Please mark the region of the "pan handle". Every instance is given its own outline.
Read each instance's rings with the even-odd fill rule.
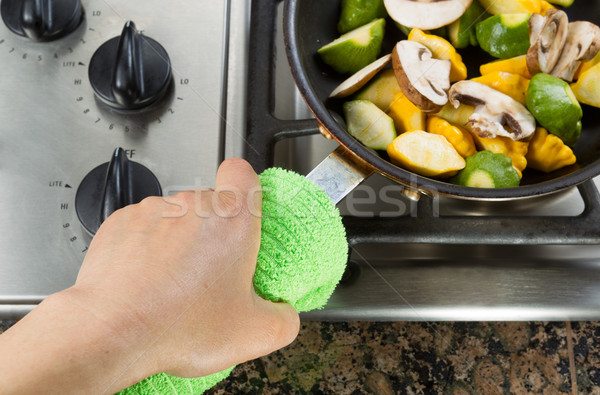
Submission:
[[[338,203],[368,177],[373,173],[373,168],[362,165],[353,160],[352,156],[345,147],[341,146],[335,150],[308,174],[307,178],[322,188],[334,203]]]
[[[307,177],[322,188],[326,193],[336,204],[351,192],[367,178],[378,171],[373,166],[366,163],[343,145],[341,145],[310,172]],[[411,201],[418,202],[422,195],[428,195],[427,193],[402,183],[397,180],[392,180],[403,186],[402,195]],[[326,138],[330,140],[334,139],[333,135],[322,125],[318,124],[318,131]]]

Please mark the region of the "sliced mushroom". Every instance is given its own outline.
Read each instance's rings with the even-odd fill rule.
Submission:
[[[533,136],[536,126],[535,118],[524,106],[510,97],[496,90],[478,82],[466,80],[454,84],[449,92],[449,101],[456,109],[462,103],[476,107],[474,113],[470,116],[468,121],[471,131],[484,138],[492,138],[498,136],[508,137],[516,141],[527,141]]]
[[[429,30],[436,29],[449,24],[460,18],[471,4],[473,0],[384,0],[385,7],[390,17],[395,21],[401,25],[413,28],[419,28],[425,30]]]
[[[338,86],[329,96],[329,98],[341,98],[349,96],[356,92],[368,82],[380,71],[388,64],[391,59],[391,54],[389,54],[380,58],[357,72]]]
[[[432,53],[425,45],[412,41],[404,40],[397,43],[392,53],[392,61],[396,78],[403,93],[412,103],[424,112],[435,112],[448,102],[447,93],[450,87],[450,72],[451,64],[450,60],[433,59]]]
[[[600,28],[592,23],[583,21],[569,22],[567,39],[560,58],[558,62],[552,71],[551,74],[568,82],[572,82],[575,74],[582,62],[590,60],[597,54],[600,49]]]
[[[530,72],[533,75],[541,72],[546,73],[550,73],[554,68],[558,62],[567,38],[569,21],[567,15],[564,11],[556,9],[552,9],[547,12],[545,18],[538,14],[533,14],[529,21],[531,46],[527,53],[527,65]]]
[[[533,13],[528,21],[530,44],[532,45],[534,44],[542,30],[545,21],[545,17],[539,14]]]

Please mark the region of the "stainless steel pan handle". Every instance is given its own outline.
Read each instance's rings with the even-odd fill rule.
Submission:
[[[342,199],[355,189],[358,185],[373,173],[373,169],[365,166],[358,165],[353,161],[347,149],[340,146],[310,172],[306,177],[322,188],[325,192],[335,204],[339,203]]]

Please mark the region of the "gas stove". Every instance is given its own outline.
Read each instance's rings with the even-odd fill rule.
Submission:
[[[320,135],[316,123],[294,85],[285,56],[282,29],[282,1],[270,0],[186,1],[176,6],[157,0],[82,0],[82,20],[76,27],[68,26],[59,39],[48,40],[39,31],[22,38],[1,22],[0,27],[0,64],[6,76],[0,82],[0,180],[5,188],[0,200],[3,207],[0,224],[0,318],[22,317],[47,295],[72,285],[91,239],[96,218],[88,225],[78,205],[107,203],[98,193],[77,193],[94,175],[134,162],[146,169],[160,185],[163,196],[200,185],[212,185],[218,164],[226,157],[245,156],[258,172],[274,164],[306,174],[338,146]],[[370,178],[339,204],[347,228],[351,254],[347,273],[325,309],[302,315],[307,320],[577,320],[600,319],[600,201],[594,181],[550,197],[504,202],[468,202],[445,198],[420,197],[377,175]],[[169,56],[172,76],[144,106],[139,95],[102,94],[103,77],[89,72],[93,55],[115,37],[133,37],[139,32],[159,44]],[[127,21],[134,21],[136,30],[126,28]]]

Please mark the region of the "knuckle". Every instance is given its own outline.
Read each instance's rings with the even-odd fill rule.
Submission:
[[[154,208],[158,204],[162,201],[162,197],[153,196],[149,196],[151,197],[147,197],[140,201],[137,205],[138,208],[145,210]]]
[[[160,211],[161,207],[163,207],[163,202],[162,197],[150,196],[152,197],[147,197],[142,200],[137,204],[125,207],[127,215],[130,219],[137,218],[145,218],[147,219],[151,217],[156,213]]]
[[[268,347],[270,349],[274,349],[278,348],[279,343],[279,334],[280,330],[279,328],[279,324],[275,322],[270,322],[265,326],[263,336],[264,342]]]
[[[291,343],[297,337],[300,327],[300,322],[299,315],[291,307],[288,313],[273,319],[269,320],[268,324],[265,328],[265,341],[271,346],[275,348],[281,348]]]
[[[241,211],[244,200],[242,195],[234,188],[222,189],[215,191],[215,212],[219,215],[223,216],[228,217],[236,216]]]
[[[300,320],[299,315],[294,309],[290,309],[290,313],[287,322],[286,330],[283,335],[285,340],[287,341],[286,345],[294,341],[298,335],[300,328]]]
[[[192,190],[187,190],[179,192],[171,197],[174,201],[188,204],[192,204],[194,202],[195,196],[195,192]]]
[[[195,194],[194,191],[187,190],[178,193],[174,195],[162,198],[163,203],[165,203],[169,206],[176,206],[181,208],[186,212],[188,207],[193,207],[194,203],[194,198]]]

